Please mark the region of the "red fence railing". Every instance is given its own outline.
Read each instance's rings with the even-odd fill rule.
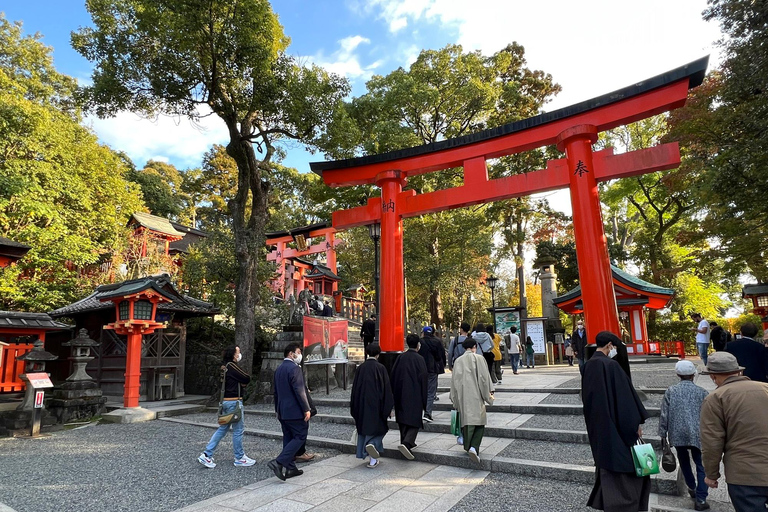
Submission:
[[[0,346],[0,392],[17,392],[25,390],[25,383],[17,377],[24,372],[24,361],[17,361],[16,357],[25,354],[33,349],[33,344],[10,344],[6,346]]]

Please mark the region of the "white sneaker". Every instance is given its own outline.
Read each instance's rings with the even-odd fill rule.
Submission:
[[[471,447],[468,452],[468,454],[471,460],[476,463],[480,463],[481,461],[479,456],[476,451],[474,447]]]
[[[253,466],[256,462],[256,460],[250,458],[245,455],[240,459],[236,459],[234,462],[234,466],[239,467],[248,467]]]
[[[205,453],[201,453],[199,457],[196,460],[207,468],[211,468],[211,469],[216,467],[216,464],[214,462],[212,457],[208,457]]]
[[[463,445],[464,443],[463,437],[462,436],[458,436],[457,439],[457,444],[459,445]]]

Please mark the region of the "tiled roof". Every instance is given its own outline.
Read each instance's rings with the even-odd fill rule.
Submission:
[[[4,237],[0,237],[0,255],[17,259],[22,257],[32,248],[29,246]]]
[[[137,212],[132,214],[132,219],[139,223],[141,226],[154,231],[173,236],[183,237],[184,233],[177,231],[168,219],[142,212]]]
[[[203,239],[208,237],[208,233],[197,229],[179,224],[174,222],[170,222],[174,229],[184,234],[183,238],[179,240],[173,241],[169,244],[169,249],[171,253],[178,252],[183,253],[187,253],[190,246],[198,242]]]
[[[14,312],[4,311],[0,311],[0,332],[4,328],[39,330],[60,330],[69,329],[73,326],[54,321],[48,314],[44,313]]]
[[[325,265],[318,264],[313,267],[313,269],[304,276],[308,278],[324,276],[334,280],[340,280],[340,277],[333,272]]]
[[[757,295],[768,295],[768,284],[748,284],[743,286],[742,291],[742,297]]]
[[[666,288],[658,286],[631,275],[611,264],[613,278],[618,280],[631,287],[639,290],[643,292],[665,295],[674,295],[674,289]],[[579,284],[576,287],[552,300],[554,304],[559,304],[571,300],[581,295],[581,289]]]
[[[158,311],[193,313],[199,315],[213,315],[221,311],[212,304],[180,293],[170,281],[168,274],[157,275],[98,287],[92,294],[74,303],[51,312],[50,316],[56,318],[74,316],[102,310],[108,310],[115,307],[110,301],[104,302],[100,299],[112,296],[132,293],[149,288],[153,289],[172,299],[172,301],[158,304]]]

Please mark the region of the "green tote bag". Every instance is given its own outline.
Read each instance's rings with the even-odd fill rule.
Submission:
[[[632,454],[637,477],[643,477],[654,474],[660,473],[658,461],[655,450],[650,443],[645,443],[642,439],[638,439],[635,445],[631,447]]]

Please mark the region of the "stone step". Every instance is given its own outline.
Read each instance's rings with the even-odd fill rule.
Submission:
[[[561,394],[579,394],[581,390],[580,388],[553,388],[531,387],[507,387],[497,386],[494,393],[538,393]],[[651,388],[639,387],[638,389],[648,394],[664,394],[667,388]],[[437,391],[439,393],[446,393],[450,392],[450,386],[438,386]]]
[[[412,451],[418,461],[457,467],[490,471],[539,478],[546,480],[558,480],[589,484],[594,482],[595,467],[587,465],[510,457],[502,455],[515,440],[486,436],[481,447],[481,461],[479,465],[471,461],[452,435],[429,432],[421,432],[417,439],[419,445]],[[651,476],[652,492],[668,495],[680,495],[676,475],[663,473]],[[336,449],[349,454],[355,453],[357,447],[349,441],[309,435],[307,439],[308,446]],[[384,438],[384,457],[404,459],[397,449],[399,442],[399,433],[391,430]],[[245,427],[245,434],[281,440],[282,432],[252,429]],[[175,418],[162,418],[166,421],[215,429],[219,426],[214,423],[204,423]],[[518,451],[525,452],[524,443]],[[536,453],[528,453],[531,457]]]
[[[497,403],[504,399],[499,399],[492,405],[486,406],[486,412],[498,412],[528,414],[565,415],[583,415],[583,406],[579,405],[531,403],[527,404],[509,404]],[[349,405],[349,399],[313,398],[314,403],[319,406],[346,407]],[[434,403],[433,410],[438,411],[450,411],[453,407],[449,401],[442,401]],[[660,416],[660,408],[648,407],[646,409],[651,417]]]
[[[509,439],[520,439],[569,443],[589,444],[587,431],[561,430],[538,428],[529,428],[518,426],[530,418],[530,415],[508,414],[508,426],[501,424],[500,417],[507,413],[495,413],[489,416],[489,423],[484,430],[487,436]],[[435,414],[435,420],[431,423],[425,422],[423,431],[446,434],[450,434],[450,415],[440,418]],[[319,413],[313,417],[311,421],[353,425],[355,420],[349,415],[327,414]],[[262,416],[275,417],[276,413],[272,410],[246,409],[246,414]],[[644,435],[643,439],[660,449],[661,445],[661,440],[658,436]],[[388,421],[389,429],[396,430],[398,426],[395,420],[391,419]],[[208,407],[207,411],[214,411],[217,409]]]

